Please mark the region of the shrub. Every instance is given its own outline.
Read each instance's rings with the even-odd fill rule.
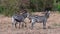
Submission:
[[[60,13],[60,3],[57,8]]]

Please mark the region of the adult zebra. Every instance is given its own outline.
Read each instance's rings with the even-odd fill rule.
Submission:
[[[43,23],[43,29],[46,29],[46,24],[48,17],[49,19],[50,11],[46,11],[45,15],[44,16],[32,15],[34,16],[30,15],[28,18],[30,19],[31,25],[31,29],[33,29],[35,23]]]
[[[21,22],[25,23],[25,27],[26,27],[26,23],[24,21],[27,16],[28,16],[28,13],[25,9],[24,12],[21,14],[16,14],[12,16],[12,27],[14,24],[17,29],[17,23],[19,23],[19,29],[20,27]]]

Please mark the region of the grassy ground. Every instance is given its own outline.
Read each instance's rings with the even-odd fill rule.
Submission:
[[[17,28],[17,29],[13,27],[12,28],[11,22],[11,18],[10,17],[6,17],[2,15],[0,15],[0,34],[60,34],[60,14],[56,12],[52,13],[54,12],[51,12],[50,16],[47,22],[47,26],[45,27],[48,28],[44,30],[43,28],[42,30],[43,25],[42,27],[42,23],[37,23],[34,25],[34,29],[32,31],[30,28],[31,25],[30,25],[29,21],[27,21],[29,19],[26,19],[27,25],[29,26],[26,28],[20,28],[22,29]],[[34,14],[38,15],[42,15],[38,12],[34,13]]]

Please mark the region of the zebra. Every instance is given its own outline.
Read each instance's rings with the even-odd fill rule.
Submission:
[[[49,19],[50,11],[46,11],[45,15],[41,16],[35,15],[30,15],[28,18],[30,19],[31,25],[31,29],[33,29],[35,23],[43,23],[43,29],[46,29],[46,24],[48,17]]]
[[[28,12],[26,11],[22,14],[16,14],[12,16],[12,27],[14,24],[16,29],[17,27],[17,23],[19,23],[19,29],[20,27],[21,22],[23,22],[25,23],[25,27],[26,27],[26,23],[24,21],[24,19],[28,16]]]

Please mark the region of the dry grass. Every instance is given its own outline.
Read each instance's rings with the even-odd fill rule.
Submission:
[[[27,28],[22,28],[20,29],[18,28],[16,29],[16,28],[12,27],[12,25],[11,25],[11,18],[10,17],[0,16],[0,34],[60,34],[60,26],[59,25],[60,25],[60,14],[59,13],[56,13],[54,12],[54,13],[53,12],[50,14],[50,18],[48,19],[48,21],[47,21],[47,26],[46,26],[47,29],[44,30],[44,29],[42,29],[43,26],[42,26],[42,23],[39,24],[39,23],[37,23],[34,25],[34,29],[32,30],[30,28],[31,25],[29,23],[28,19],[26,19],[27,25],[29,26]],[[35,14],[39,14],[40,15],[40,13],[39,12],[36,12]],[[56,26],[59,26],[59,27],[56,27]],[[55,24],[55,27],[54,24]],[[28,22],[27,21],[28,21]],[[57,24],[57,25],[56,24]],[[58,24],[59,24],[59,25]]]

